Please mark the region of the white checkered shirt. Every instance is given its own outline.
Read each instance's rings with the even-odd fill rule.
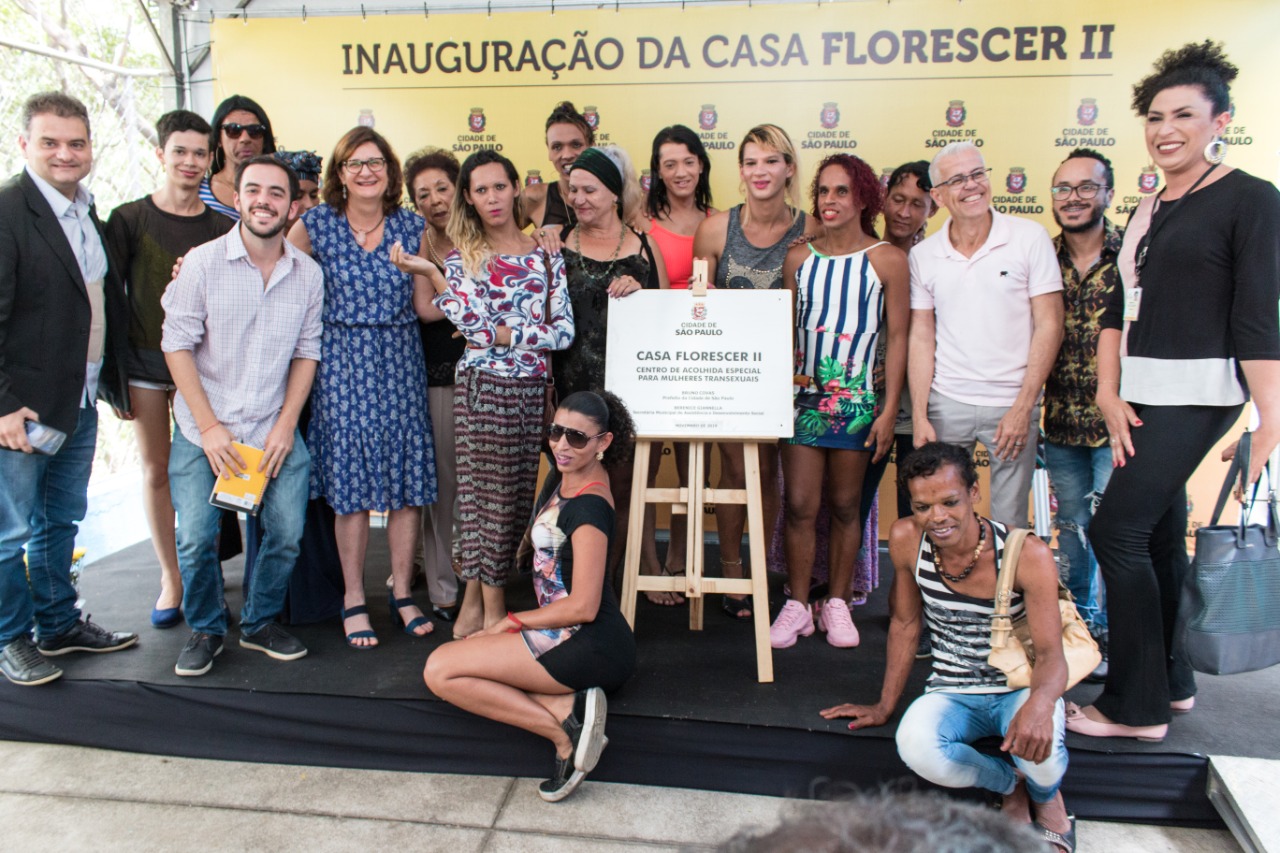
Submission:
[[[161,301],[165,312],[162,343],[163,352],[192,351],[203,389],[218,420],[242,443],[262,447],[282,408],[292,359],[321,360],[323,276],[319,265],[288,242],[264,289],[262,275],[249,259],[238,226],[220,238],[193,249],[186,256],[179,276],[168,287]],[[174,419],[185,438],[200,447],[200,429],[180,392],[174,400]]]

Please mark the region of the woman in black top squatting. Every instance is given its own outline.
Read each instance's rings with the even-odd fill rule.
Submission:
[[[533,576],[538,608],[511,614],[478,634],[438,648],[428,659],[424,675],[427,686],[438,696],[463,709],[546,737],[556,748],[553,776],[539,785],[540,796],[551,803],[567,797],[595,766],[605,745],[606,692],[619,688],[635,668],[635,641],[606,577],[606,562],[615,522],[607,469],[631,453],[635,428],[622,402],[607,392],[581,391],[563,400],[547,433],[561,483],[537,510],[530,531],[534,549]]]

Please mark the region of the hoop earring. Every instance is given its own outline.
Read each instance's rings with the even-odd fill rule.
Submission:
[[[1223,139],[1219,136],[1215,136],[1213,140],[1205,146],[1203,153],[1204,159],[1208,162],[1214,165],[1220,164],[1224,161],[1227,151],[1227,145]]]

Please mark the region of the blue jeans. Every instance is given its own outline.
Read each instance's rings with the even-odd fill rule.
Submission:
[[[203,451],[174,429],[169,468],[171,496],[178,520],[177,550],[184,587],[183,607],[186,620],[193,631],[219,636],[226,635],[227,623],[223,608],[223,582],[217,546],[221,510],[208,502],[216,480]],[[282,608],[290,575],[299,553],[309,489],[310,456],[300,434],[295,432],[294,444],[277,477],[269,482],[260,511],[265,533],[240,616],[241,635],[253,634],[273,621]]]
[[[1113,467],[1110,447],[1098,448],[1069,446],[1045,442],[1046,463],[1058,504],[1055,520],[1057,525],[1060,556],[1066,564],[1064,581],[1075,599],[1079,613],[1095,634],[1107,629],[1107,620],[1104,596],[1096,559],[1086,537],[1095,510],[1110,479]]]
[[[78,523],[87,512],[87,489],[95,450],[97,430],[97,409],[81,408],[77,425],[57,454],[51,457],[0,448],[0,647],[32,631],[33,623],[42,637],[54,637],[71,629],[81,617],[75,605],[77,594],[70,580],[70,569]],[[27,565],[22,560],[25,545]]]
[[[1011,692],[990,694],[926,693],[911,703],[902,719],[895,737],[900,756],[910,769],[931,783],[950,788],[979,787],[1005,796],[1013,792],[1018,776],[1008,761],[979,752],[969,744],[986,736],[1003,737],[1016,713],[1028,699],[1031,691],[1023,689]],[[1047,803],[1055,797],[1067,768],[1068,758],[1064,744],[1065,726],[1064,702],[1059,698],[1054,711],[1054,745],[1049,757],[1039,765],[1013,756],[1012,763],[1024,774],[1029,795],[1035,803]]]

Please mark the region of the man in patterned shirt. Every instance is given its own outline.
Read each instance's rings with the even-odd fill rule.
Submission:
[[[1057,168],[1051,188],[1053,215],[1062,231],[1053,239],[1064,282],[1065,334],[1057,359],[1046,382],[1045,407],[1046,462],[1056,495],[1059,550],[1066,581],[1081,614],[1096,637],[1104,637],[1107,625],[1098,569],[1086,536],[1094,509],[1110,478],[1112,463],[1105,422],[1093,400],[1097,390],[1096,354],[1100,319],[1112,288],[1121,286],[1117,257],[1124,233],[1105,216],[1114,194],[1114,176],[1110,160],[1092,149],[1077,149]],[[1089,679],[1105,678],[1106,657]]]
[[[194,633],[179,656],[174,672],[182,677],[206,674],[222,648],[228,624],[216,544],[220,511],[208,502],[217,477],[234,477],[247,466],[233,441],[264,450],[258,469],[271,477],[260,504],[265,533],[240,617],[240,645],[282,661],[305,657],[307,648],[275,624],[298,553],[309,490],[310,456],[297,431],[297,420],[310,391],[320,357],[323,275],[317,263],[283,239],[283,228],[298,206],[299,184],[295,172],[269,155],[260,155],[243,162],[235,172],[235,200],[241,222],[226,235],[192,250],[161,300],[165,312],[162,346],[177,392],[174,405],[175,430],[168,473],[179,522],[177,547],[184,589],[183,610]]]

